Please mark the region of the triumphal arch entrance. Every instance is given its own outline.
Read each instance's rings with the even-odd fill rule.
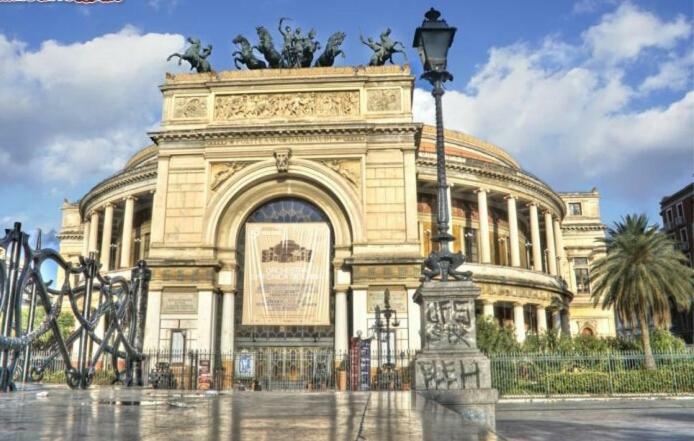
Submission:
[[[161,88],[164,98],[161,128],[150,135],[157,145],[157,183],[153,201],[149,262],[153,270],[145,347],[164,351],[181,345],[181,335],[185,336],[185,347],[224,353],[260,352],[269,369],[291,379],[296,372],[320,366],[319,352],[348,353],[350,337],[372,335],[376,306],[383,303],[384,290],[389,289],[391,303],[398,312],[400,326],[391,337],[399,352],[419,348],[419,311],[411,297],[418,283],[421,259],[418,233],[415,158],[419,125],[413,122],[411,110],[413,78],[407,65],[363,67],[315,67],[307,69],[273,69],[168,75]]]

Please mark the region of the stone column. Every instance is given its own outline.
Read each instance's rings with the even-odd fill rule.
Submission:
[[[367,289],[352,289],[352,313],[353,333],[353,337],[361,336],[362,339],[367,337]]]
[[[90,231],[91,231],[90,226],[90,221],[88,220],[84,222],[83,227],[83,238],[82,251],[82,255],[86,257],[89,253],[89,249]]]
[[[518,233],[518,226],[516,206],[516,198],[510,195],[507,198],[508,221],[509,225],[510,237],[511,266],[516,267],[520,267],[521,262],[520,259],[520,253]]]
[[[130,196],[125,199],[125,205],[123,223],[123,227],[121,251],[121,257],[120,268],[127,268],[133,266],[131,260],[132,235],[134,211],[134,206],[136,199],[134,196]]]
[[[145,333],[144,338],[144,349],[147,351],[154,351],[159,349],[160,325],[160,316],[162,291],[149,291],[148,296]]]
[[[99,218],[99,214],[95,209],[91,214],[90,227],[89,241],[88,252],[98,252],[98,240]]]
[[[494,310],[494,302],[489,300],[484,300],[483,303],[483,315],[484,317],[488,317],[493,319],[495,317]]]
[[[335,296],[335,345],[334,349],[336,354],[346,356],[349,349],[348,336],[348,320],[347,299],[347,295],[346,291],[336,291]]]
[[[198,291],[198,307],[197,320],[198,334],[197,349],[204,351],[212,351],[214,347],[215,300],[215,293],[210,290],[203,291]]]
[[[565,256],[563,240],[563,235],[559,218],[554,218],[553,222],[553,228],[555,240],[556,255],[557,267],[557,274],[561,276],[568,282],[569,275],[567,266],[565,260]]]
[[[532,245],[533,267],[534,271],[542,272],[542,254],[540,230],[539,226],[538,209],[537,205],[534,203],[529,204],[530,216],[531,237]]]
[[[546,245],[548,250],[547,257],[547,265],[549,274],[553,275],[557,275],[556,254],[556,250],[554,238],[553,225],[553,219],[551,214],[548,210],[544,213],[545,221]]]
[[[561,330],[561,314],[559,310],[557,309],[553,309],[551,315],[552,313],[552,329],[555,330]]]
[[[514,323],[515,333],[517,341],[521,343],[525,341],[526,334],[524,314],[524,309],[523,304],[519,303],[514,303],[513,311],[514,315]]]
[[[491,253],[488,218],[487,193],[487,189],[480,189],[477,191],[478,201],[478,214],[480,229],[479,227],[480,241],[480,263],[491,263]]]
[[[232,290],[228,291],[223,291],[222,300],[222,314],[220,350],[224,355],[233,353],[234,349],[235,319],[235,292]]]
[[[102,271],[110,271],[110,266],[112,233],[114,206],[110,203],[105,204],[104,217],[104,225],[102,235],[101,251],[100,260],[102,267]]]
[[[538,334],[542,334],[546,332],[547,330],[546,309],[542,306],[538,305],[536,308],[537,319],[538,329]]]

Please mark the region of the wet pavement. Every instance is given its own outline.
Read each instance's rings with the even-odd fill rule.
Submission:
[[[0,396],[0,440],[36,441],[41,440],[164,440],[168,441],[243,440],[301,441],[320,440],[433,440],[495,441],[502,438],[462,419],[457,413],[408,392],[334,393],[294,393],[260,392],[204,393],[104,388],[85,391],[72,391],[60,388],[53,388],[18,392]]]
[[[543,441],[547,440],[576,441],[694,441],[694,397],[681,398],[667,398],[588,400],[549,401],[536,403],[523,402],[511,403],[500,403],[497,407],[497,431],[510,441]]]

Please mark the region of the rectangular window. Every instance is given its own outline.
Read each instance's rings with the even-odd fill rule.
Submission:
[[[684,218],[684,214],[683,205],[681,202],[676,205],[676,211],[677,217]]]
[[[680,229],[680,241],[683,242],[688,242],[688,238],[687,229],[686,227]]]
[[[575,216],[581,216],[582,214],[582,204],[579,202],[568,203],[569,207],[569,211],[570,215]]]
[[[475,263],[479,262],[478,251],[478,235],[476,229],[468,228],[464,228],[464,239],[465,249],[464,253],[468,261]]]
[[[577,293],[590,293],[589,276],[589,270],[586,268],[575,268],[574,270],[576,278],[577,288]]]
[[[186,341],[185,330],[177,329],[172,329],[171,332],[170,350],[171,352],[171,363],[184,363]]]
[[[573,263],[575,267],[583,266],[587,266],[588,264],[588,258],[584,257],[577,257],[573,259]]]
[[[672,209],[670,207],[666,212],[666,221],[672,225],[673,219]]]

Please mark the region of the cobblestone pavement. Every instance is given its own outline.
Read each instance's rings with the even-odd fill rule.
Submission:
[[[301,441],[318,440],[453,440],[496,441],[497,436],[462,420],[458,414],[408,392],[358,393],[310,393],[240,392],[220,394],[105,388],[81,391],[54,388],[19,392],[0,396],[0,440],[36,441],[41,440],[164,440],[168,441],[243,440]]]
[[[607,400],[561,401],[537,403],[501,403],[497,408],[497,433],[512,441],[534,441],[538,440],[565,441],[648,441],[652,440],[665,441],[675,441],[694,440],[694,399],[644,399],[642,400]]]

